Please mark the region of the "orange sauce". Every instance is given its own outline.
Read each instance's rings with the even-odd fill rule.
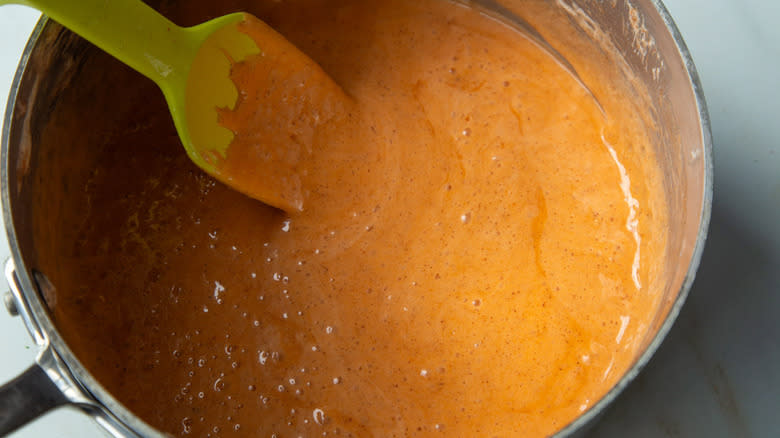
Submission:
[[[343,1],[337,2],[293,2],[278,7],[301,22],[276,15],[283,32],[315,59],[335,82],[318,82],[319,76],[275,76],[260,56],[234,65],[232,76],[242,94],[234,111],[222,111],[222,123],[237,133],[224,164],[230,172],[254,172],[257,160],[293,167],[304,210],[288,215],[245,198],[182,164],[187,158],[171,158],[167,165],[147,166],[139,177],[143,192],[117,200],[100,191],[112,172],[91,182],[92,201],[107,211],[89,214],[93,223],[75,247],[102,260],[120,251],[102,276],[84,271],[82,279],[101,292],[102,301],[59,301],[59,320],[86,314],[98,319],[91,341],[104,347],[100,354],[84,354],[86,363],[117,398],[151,424],[170,434],[202,436],[344,436],[367,437],[447,436],[542,437],[559,430],[600,399],[633,362],[657,305],[656,283],[665,244],[666,214],[657,163],[628,93],[600,91],[621,88],[605,76],[589,84],[603,100],[605,115],[576,80],[520,32],[465,6],[440,0]],[[257,37],[249,21],[244,32]]]

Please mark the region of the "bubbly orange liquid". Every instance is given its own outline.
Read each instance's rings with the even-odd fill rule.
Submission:
[[[104,384],[142,418],[170,434],[204,436],[238,435],[267,437],[328,436],[383,437],[438,436],[542,437],[556,432],[601,398],[634,360],[657,305],[656,283],[665,244],[666,214],[657,163],[631,97],[606,75],[589,84],[604,103],[605,114],[572,76],[519,31],[464,6],[440,0],[342,1],[297,1],[275,6],[277,27],[322,66],[338,87],[311,76],[276,76],[261,55],[234,65],[232,76],[242,94],[236,109],[222,112],[222,123],[237,133],[224,164],[232,172],[254,172],[257,160],[293,167],[305,209],[291,216],[244,198],[198,172],[179,170],[186,158],[174,157],[165,165],[145,167],[139,195],[113,201],[108,194],[93,197],[109,206],[77,246],[82,253],[107,255],[122,247],[122,260],[110,261],[107,275],[83,274],[99,290],[118,289],[104,302],[59,303],[60,319],[85,313],[103,320],[92,341],[109,345],[121,333],[122,342],[84,360]],[[243,30],[264,43],[248,21]]]

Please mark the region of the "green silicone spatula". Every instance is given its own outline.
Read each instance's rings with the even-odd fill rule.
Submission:
[[[191,160],[204,170],[232,187],[268,204],[289,212],[301,210],[300,200],[291,200],[279,195],[285,188],[275,187],[275,181],[267,181],[258,185],[256,181],[244,181],[222,174],[217,167],[218,157],[224,156],[233,138],[234,133],[218,124],[217,108],[233,108],[238,98],[238,91],[230,76],[231,63],[261,52],[254,40],[239,30],[238,24],[247,19],[257,19],[246,13],[236,13],[223,16],[192,27],[184,28],[176,25],[139,0],[0,0],[0,5],[13,3],[35,8],[157,83],[162,90],[167,102],[180,138]],[[284,38],[267,28],[274,38]]]

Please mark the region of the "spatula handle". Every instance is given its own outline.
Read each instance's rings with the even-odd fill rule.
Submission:
[[[201,42],[195,40],[182,28],[176,25],[139,0],[0,0],[0,4],[19,4],[38,9],[55,21],[74,32],[154,81],[163,88],[165,84],[174,81],[185,81],[190,64]]]

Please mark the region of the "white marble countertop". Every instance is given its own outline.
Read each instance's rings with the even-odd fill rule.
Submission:
[[[671,334],[635,383],[620,397],[591,435],[595,437],[780,437],[780,227],[780,31],[780,0],[666,0],[666,5],[674,17],[698,67],[711,113],[715,151],[715,195],[710,235],[692,292]],[[5,100],[23,46],[39,14],[18,6],[1,6],[0,19],[0,114],[4,114]],[[35,348],[19,319],[10,317],[0,308],[0,383],[11,379],[33,362]],[[73,410],[60,409],[16,432],[13,437],[100,437],[106,435],[89,418]],[[9,253],[4,233],[0,240],[0,258],[5,259]]]

